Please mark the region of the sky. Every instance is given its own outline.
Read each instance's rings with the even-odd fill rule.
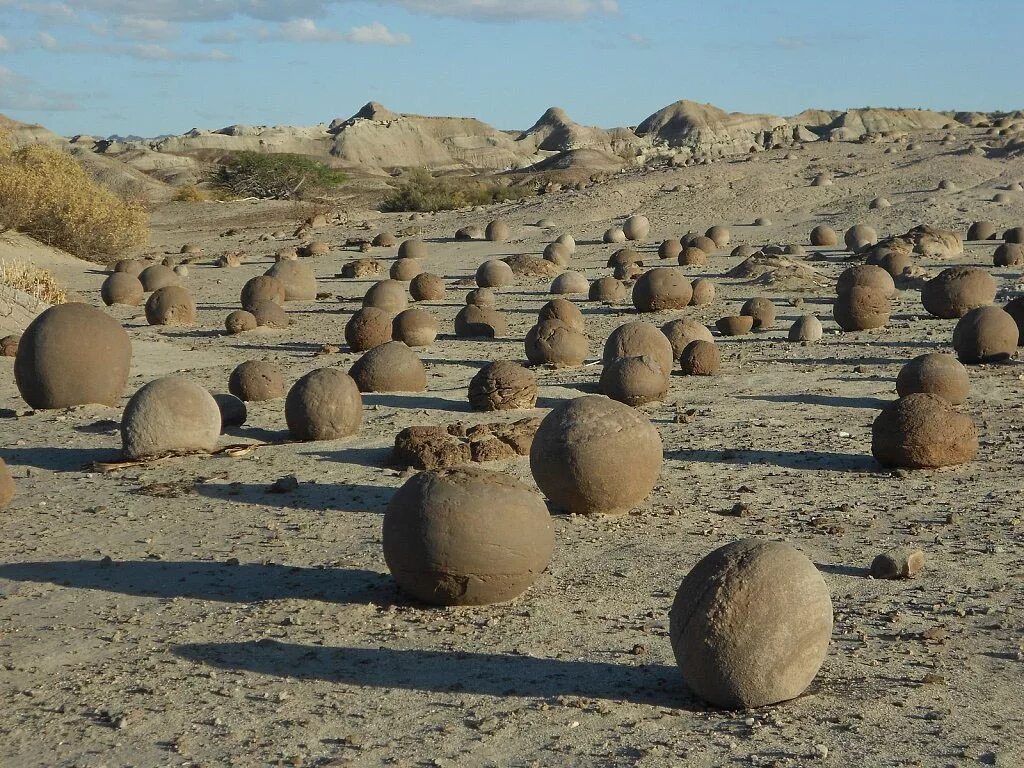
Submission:
[[[727,110],[792,115],[808,107],[841,109],[871,105],[988,111],[1024,108],[1023,0],[787,0],[780,2],[717,0],[111,0],[0,0],[0,112],[20,121],[40,123],[61,134],[153,136],[235,124],[312,125],[351,115],[372,99],[397,112],[477,117],[502,129],[526,129],[550,106],[562,106],[576,122],[605,127],[633,125],[679,98],[712,103]]]

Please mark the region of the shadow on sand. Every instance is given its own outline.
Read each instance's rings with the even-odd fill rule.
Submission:
[[[876,472],[880,469],[871,456],[862,454],[848,454],[818,451],[802,451],[798,452],[738,449],[708,450],[692,449],[682,449],[665,453],[667,457],[684,462],[716,463],[738,465],[768,465],[801,470],[823,470],[845,472]]]

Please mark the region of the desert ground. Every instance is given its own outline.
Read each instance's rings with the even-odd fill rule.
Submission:
[[[1018,356],[1001,364],[970,366],[971,395],[963,408],[978,424],[981,448],[975,462],[936,471],[885,470],[871,456],[871,421],[895,395],[894,378],[905,361],[928,351],[950,351],[953,322],[928,315],[913,285],[898,293],[886,328],[843,334],[831,317],[835,277],[852,263],[846,251],[808,246],[812,226],[866,223],[888,236],[924,223],[964,231],[975,220],[991,220],[1001,229],[1024,224],[1024,193],[995,204],[993,194],[1024,178],[1024,157],[994,159],[962,151],[983,132],[961,125],[952,144],[939,142],[947,131],[920,132],[908,143],[821,142],[685,167],[634,168],[595,185],[479,209],[420,215],[380,213],[355,201],[339,207],[342,219],[314,233],[333,250],[311,259],[323,298],[289,305],[290,328],[228,336],[222,325],[246,280],[267,270],[280,247],[295,244],[301,209],[282,202],[166,203],[153,212],[151,243],[133,255],[163,257],[192,242],[205,249],[184,280],[200,307],[194,328],[150,327],[140,307],[105,307],[130,331],[135,353],[126,397],[155,377],[181,372],[214,392],[225,392],[230,371],[245,359],[273,360],[291,382],[319,366],[346,370],[359,357],[345,346],[343,328],[372,281],[337,277],[344,263],[363,255],[343,243],[381,231],[424,238],[430,250],[425,266],[449,285],[445,300],[423,303],[442,326],[435,344],[420,353],[429,373],[426,393],[366,395],[363,428],[350,440],[290,443],[280,400],[250,403],[247,424],[222,436],[221,445],[251,445],[252,450],[182,457],[106,470],[93,464],[118,460],[120,409],[91,406],[34,413],[18,395],[8,358],[0,358],[1,457],[10,465],[19,493],[0,517],[0,762],[10,766],[890,766],[1024,765],[1024,366]],[[594,518],[553,512],[557,543],[550,567],[526,593],[509,603],[473,608],[435,608],[411,602],[396,588],[381,554],[381,519],[392,494],[412,473],[389,465],[395,434],[406,426],[540,417],[562,400],[597,391],[602,343],[622,322],[691,316],[710,326],[753,296],[769,296],[779,311],[773,331],[718,339],[723,371],[715,377],[673,376],[666,400],[642,406],[664,442],[664,467],[652,495],[626,516]],[[826,659],[811,687],[796,700],[752,711],[716,711],[689,693],[676,667],[668,637],[668,610],[681,579],[708,551],[749,535],[789,541],[814,561],[831,591],[836,623]],[[457,340],[452,325],[478,264],[488,258],[541,251],[560,232],[577,238],[571,268],[596,279],[616,246],[600,242],[605,229],[639,211],[652,221],[644,264],[655,264],[660,240],[724,223],[733,243],[687,275],[712,277],[718,292],[713,304],[639,318],[629,301],[607,306],[574,296],[586,319],[591,355],[583,368],[541,369],[537,410],[476,414],[467,403],[467,382],[487,360],[524,360],[523,338],[547,299],[550,278],[522,279],[498,293],[510,334],[498,340]],[[3,246],[51,270],[75,296],[97,306],[105,269],[13,238]],[[804,271],[752,279],[725,276],[740,261],[728,251],[740,244],[804,244]],[[919,259],[927,276],[957,264],[986,267],[999,282],[998,304],[1024,290],[1020,267],[992,268],[993,242],[971,242],[956,260]],[[918,578],[895,581],[868,578],[874,555],[899,544],[921,547],[928,561]],[[455,229],[501,217],[512,226],[509,242],[453,241]],[[787,327],[805,312],[821,318],[826,334],[818,343],[790,343]],[[485,465],[533,484],[527,457]],[[216,256],[239,249],[248,255],[239,268],[216,267]],[[375,248],[367,255],[389,264],[397,248]],[[297,478],[293,490],[269,492],[276,479]],[[833,173],[833,186],[811,187],[812,177]],[[868,210],[883,195],[893,207]]]

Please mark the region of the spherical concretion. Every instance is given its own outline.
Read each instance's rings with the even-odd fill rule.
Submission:
[[[242,426],[247,419],[247,408],[244,402],[239,398],[229,393],[219,393],[213,395],[214,399],[218,406],[221,416],[221,424],[222,430],[226,428]]]
[[[684,375],[710,376],[719,373],[721,366],[721,358],[718,348],[713,341],[699,339],[691,342],[685,347],[680,357],[680,364],[681,370]]]
[[[604,365],[599,382],[600,391],[612,399],[630,406],[636,406],[651,402],[663,400],[669,388],[669,378],[657,360],[649,356],[631,356],[617,358]]]
[[[1000,267],[1017,266],[1024,265],[1024,245],[1013,243],[1001,243],[995,250],[993,257],[994,266]]]
[[[626,405],[602,396],[584,396],[558,404],[543,420],[535,436],[530,453],[531,471],[538,486],[556,507],[578,514],[622,514],[643,501],[654,487],[662,466],[662,442],[657,430],[643,414]]]
[[[454,239],[457,241],[464,241],[479,240],[484,238],[484,230],[477,225],[470,225],[459,229],[455,232]]]
[[[997,231],[996,227],[992,222],[986,221],[976,221],[970,226],[967,232],[966,239],[969,241],[983,241],[996,239]]]
[[[408,305],[408,294],[405,286],[401,282],[389,279],[379,281],[370,287],[366,292],[363,299],[363,307],[373,307],[393,315],[405,310]]]
[[[787,255],[806,256],[806,250],[801,244],[787,244],[782,251]]]
[[[6,464],[2,458],[0,458],[0,509],[5,509],[15,495],[16,489],[14,481]]]
[[[647,217],[642,215],[633,215],[626,219],[622,227],[622,230],[627,240],[634,241],[642,241],[646,239],[650,231],[650,223]]]
[[[619,265],[614,267],[612,276],[617,280],[626,281],[634,280],[643,273],[643,266],[639,263]]]
[[[877,233],[872,227],[862,224],[857,224],[847,230],[844,236],[844,240],[847,250],[857,253],[876,243],[878,239]]]
[[[312,257],[325,256],[330,253],[330,245],[324,241],[313,241],[298,249],[302,256],[307,257]]]
[[[702,266],[707,264],[708,260],[708,254],[703,250],[695,246],[687,246],[682,248],[677,257],[677,261],[680,266]]]
[[[426,347],[431,345],[436,338],[439,328],[438,322],[434,316],[426,310],[414,307],[406,310],[396,315],[392,323],[392,338],[397,341],[401,341],[410,347]]]
[[[183,278],[189,276],[189,270],[188,265],[184,264],[179,264],[173,268],[176,275]]]
[[[705,236],[711,239],[718,248],[724,248],[729,245],[731,237],[730,231],[726,226],[716,225],[711,227],[705,232]]]
[[[355,381],[360,392],[417,392],[426,390],[426,376],[423,364],[417,355],[405,344],[397,341],[391,341],[372,348],[361,356],[350,369],[349,374]]]
[[[658,254],[660,259],[678,259],[683,249],[680,240],[672,239],[662,241],[659,247]]]
[[[202,451],[209,452],[214,449],[221,431],[221,412],[216,401],[208,391],[190,379],[177,376],[168,376],[147,383],[134,394],[126,406],[122,417],[121,430],[123,453],[126,461],[163,455],[174,452]]]
[[[828,588],[814,564],[791,544],[757,539],[744,539],[721,547],[700,560],[682,581],[670,611],[670,636],[674,654],[686,685],[703,700],[723,709],[757,708],[789,700],[801,694],[814,679],[827,653],[833,627],[833,608]]]
[[[82,303],[67,303],[51,307],[40,314],[30,323],[19,340],[14,365],[15,380],[22,397],[32,409],[56,409],[91,403],[112,406],[118,402],[127,383],[132,353],[129,336],[120,323],[101,310]]]
[[[532,371],[517,363],[505,360],[491,362],[485,365],[474,375],[469,384],[468,397],[471,407],[478,411],[491,411],[535,408],[537,399],[538,388],[536,376]]]
[[[573,236],[567,233],[565,233],[558,236],[554,242],[556,244],[564,246],[570,254],[574,254],[576,250],[576,242]]]
[[[643,322],[631,322],[620,326],[611,333],[605,343],[602,359],[606,366],[618,357],[649,356],[658,362],[666,376],[671,374],[675,358],[672,346],[668,338],[657,326]]]
[[[788,340],[796,342],[815,342],[820,340],[823,335],[823,328],[821,323],[818,318],[812,315],[804,315],[796,319],[790,328],[788,334]]]
[[[428,250],[426,245],[421,239],[407,239],[400,244],[398,252],[398,258],[424,259],[428,257]]]
[[[283,261],[273,265],[265,274],[281,281],[285,291],[285,300],[290,301],[311,301],[315,299],[318,287],[316,278],[311,268],[305,262],[295,261]]]
[[[737,316],[726,316],[716,321],[716,326],[722,336],[736,336],[748,334],[753,330],[754,318],[748,315],[739,315]]]
[[[101,298],[107,306],[117,304],[131,306],[137,306],[143,303],[145,293],[141,281],[135,276],[126,272],[119,272],[115,271],[106,278],[101,287]]]
[[[716,293],[716,286],[709,278],[698,278],[691,283],[692,293],[690,304],[692,306],[700,306],[709,304],[714,301]]]
[[[497,303],[497,294],[492,288],[476,288],[467,293],[465,300],[465,305],[473,305],[484,308],[495,308]]]
[[[833,305],[833,316],[840,328],[847,332],[867,330],[885,326],[889,320],[891,309],[889,298],[876,289],[865,285],[854,285],[838,296]]]
[[[1019,329],[1013,317],[1002,308],[994,306],[983,306],[971,310],[961,317],[953,330],[953,345],[959,360],[966,364],[974,364],[998,362],[1008,359],[1015,353],[1019,338]]]
[[[560,298],[556,298],[546,303],[538,313],[538,323],[542,323],[547,320],[558,320],[578,331],[583,332],[585,328],[585,319],[581,311],[570,301]]]
[[[755,297],[746,301],[741,308],[740,315],[749,316],[753,318],[753,323],[752,328],[756,331],[764,331],[772,329],[774,327],[776,315],[776,308],[769,298],[762,297]]]
[[[754,226],[772,226],[772,219],[765,217],[758,217],[753,221]]]
[[[507,321],[503,315],[492,307],[468,304],[458,312],[455,318],[454,327],[456,336],[462,338],[498,338],[506,336],[508,332]]]
[[[0,338],[0,357],[16,357],[21,338],[21,334],[10,334]]]
[[[552,282],[549,293],[558,295],[580,293],[589,293],[589,283],[584,275],[578,272],[572,271],[566,271],[556,277]]]
[[[913,260],[910,254],[902,251],[887,249],[882,249],[878,251],[871,253],[866,260],[866,264],[880,267],[890,274],[894,279],[903,276],[905,272],[913,267]]]
[[[889,200],[883,197],[879,197],[871,200],[869,204],[869,209],[874,210],[891,208],[891,204]]]
[[[924,307],[930,314],[941,318],[952,319],[962,317],[971,309],[992,304],[995,298],[997,287],[996,281],[987,270],[969,267],[954,267],[946,269],[923,285],[921,291],[921,300]]]
[[[331,368],[322,368],[310,372],[299,379],[288,392],[285,403],[285,416],[290,435],[293,439],[303,441],[333,440],[352,435],[358,431],[362,420],[362,398],[355,381],[344,372]]]
[[[438,275],[426,272],[421,272],[410,280],[409,292],[414,301],[438,301],[443,300],[446,294],[446,288],[443,279]]]
[[[739,258],[746,259],[758,253],[758,249],[750,245],[742,244],[737,246],[731,251],[730,255],[735,258]]]
[[[622,266],[634,264],[642,264],[642,258],[639,252],[629,246],[615,251],[608,259],[607,266],[613,268],[618,266]]]
[[[838,278],[836,288],[837,295],[847,291],[854,285],[862,285],[870,287],[882,293],[889,298],[895,295],[896,289],[892,276],[885,269],[876,265],[864,264],[850,267],[843,271]]]
[[[978,450],[977,430],[971,418],[958,412],[945,398],[929,393],[915,393],[902,397],[886,406],[875,420],[872,427],[872,454],[878,462],[887,467],[920,468],[936,468],[962,464],[973,460]]]
[[[289,246],[277,250],[274,255],[275,262],[278,262],[290,260],[297,260],[298,257],[297,248]]]
[[[1005,305],[1004,310],[1013,318],[1017,325],[1019,331],[1018,346],[1024,346],[1024,296],[1018,296],[1011,300]],[[0,341],[1,346],[3,341]]]
[[[509,285],[514,282],[515,276],[513,270],[506,262],[497,259],[494,259],[483,262],[478,268],[476,274],[476,282],[479,287],[498,288]]]
[[[623,230],[618,227],[612,227],[605,231],[602,238],[604,243],[609,244],[626,243],[626,236]]]
[[[161,264],[156,264],[148,266],[142,270],[138,277],[146,293],[151,292],[163,287],[180,284],[180,279],[172,269]]]
[[[351,350],[355,352],[363,352],[392,340],[393,328],[392,315],[379,308],[370,306],[359,309],[348,321],[345,328],[345,339]]]
[[[690,247],[694,247],[699,249],[709,256],[714,255],[718,249],[716,242],[708,236],[696,236],[689,245]]]
[[[544,250],[543,255],[544,259],[560,266],[568,266],[571,259],[571,253],[566,245],[560,243],[554,242],[547,245]]]
[[[151,325],[180,326],[189,326],[195,323],[196,315],[196,308],[194,300],[188,290],[180,286],[167,286],[157,290],[151,294],[145,305],[145,311],[147,322]]]
[[[953,405],[958,405],[965,401],[969,393],[969,378],[966,368],[951,355],[944,353],[930,353],[916,357],[902,367],[897,377],[896,386],[897,393],[901,397],[916,393],[929,393],[942,397]]]
[[[115,264],[111,273],[125,273],[137,278],[145,268],[149,266],[149,262],[138,259],[120,259]]]
[[[228,385],[229,392],[245,402],[255,402],[276,399],[284,396],[286,389],[285,381],[282,373],[276,365],[268,361],[251,360],[242,363],[235,368],[230,375]]]
[[[619,280],[610,276],[604,276],[593,281],[590,286],[589,291],[589,299],[592,301],[598,301],[604,303],[618,303],[625,299],[627,292],[625,285]]]
[[[684,308],[689,305],[692,295],[692,286],[690,281],[682,270],[672,267],[656,267],[642,274],[633,286],[632,301],[637,310],[641,312],[654,312]]]
[[[396,245],[397,241],[394,235],[389,232],[380,232],[372,239],[371,244],[375,247],[393,247]]]
[[[823,247],[833,247],[837,246],[839,241],[837,232],[832,228],[826,225],[818,225],[811,230],[810,237],[810,242],[812,246]]]
[[[240,294],[240,302],[243,309],[248,309],[259,301],[270,301],[280,305],[284,304],[286,293],[283,283],[275,277],[261,275],[252,278],[245,283]]]
[[[504,242],[508,240],[510,236],[510,229],[508,223],[501,219],[497,219],[488,223],[485,229],[485,236],[488,241],[493,242]]]
[[[416,259],[403,257],[394,261],[391,266],[389,274],[391,279],[397,281],[408,282],[412,280],[423,271],[422,264]]]
[[[509,601],[527,590],[548,566],[554,547],[554,528],[544,500],[526,485],[507,475],[473,467],[421,471],[408,480],[391,499],[384,517],[382,543],[385,560],[399,587],[414,598],[434,605],[480,605]]]
[[[1006,230],[1003,234],[1003,238],[1004,242],[1009,243],[1024,244],[1024,226],[1017,226]]]
[[[535,365],[551,365],[555,367],[577,367],[583,364],[589,351],[589,341],[586,335],[560,320],[551,319],[540,322],[529,330],[525,339],[525,350],[528,360]]]
[[[698,340],[713,341],[713,336],[710,330],[703,324],[690,318],[681,318],[670,321],[661,327],[661,331],[670,342],[673,358],[678,360],[685,348],[693,341]]]
[[[287,313],[282,306],[273,301],[265,300],[252,302],[247,311],[255,317],[258,326],[262,327],[279,328],[286,328],[290,323]]]

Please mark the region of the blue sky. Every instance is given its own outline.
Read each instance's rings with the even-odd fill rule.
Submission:
[[[753,2],[670,0],[85,0],[0,0],[0,113],[64,133],[156,135],[239,123],[308,125],[350,115],[371,98],[396,111],[477,117],[501,128],[527,128],[548,106],[562,106],[577,122],[605,126],[634,125],[659,108],[681,98],[713,103],[729,110],[789,115],[808,107],[843,108],[870,105],[988,110],[1024,108],[1024,69],[1020,49],[1024,20],[1023,0],[895,0]]]

